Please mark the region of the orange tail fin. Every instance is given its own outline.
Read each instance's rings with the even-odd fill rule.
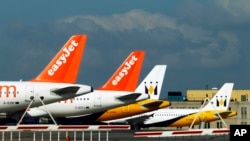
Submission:
[[[135,52],[131,52],[129,56],[126,59],[116,71],[110,78],[103,86],[98,89],[100,90],[118,90],[129,91],[133,91],[136,89],[142,66],[144,60],[145,52],[143,51],[133,51]]]
[[[31,80],[31,81],[44,82],[53,82],[72,83],[76,83],[77,77],[81,62],[82,55],[83,55],[86,42],[87,38],[87,35],[73,35],[65,44],[61,49],[51,61],[38,76]]]

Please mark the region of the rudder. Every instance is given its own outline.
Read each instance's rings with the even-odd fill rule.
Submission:
[[[234,84],[235,83],[225,83],[217,92],[209,102],[203,109],[202,107],[202,111],[209,110],[228,110],[229,105],[230,101],[233,88]]]
[[[136,91],[137,92],[146,93],[150,95],[150,99],[160,100],[159,99],[160,95],[162,87],[162,86],[164,79],[167,66],[168,65],[155,65],[153,68],[144,79],[137,88]]]

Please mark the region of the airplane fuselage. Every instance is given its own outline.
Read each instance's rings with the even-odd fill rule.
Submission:
[[[63,83],[37,82],[23,82],[21,81],[17,82],[7,81],[4,81],[0,82],[0,113],[9,113],[18,111],[26,109],[32,100],[33,100],[31,107],[39,106],[43,104],[42,103],[40,99],[46,104],[70,98],[88,93],[92,91],[92,87],[84,85],[76,84]],[[63,88],[70,88],[67,91]]]
[[[152,115],[152,116],[143,122],[144,126],[148,127],[152,126],[175,127],[185,126],[189,126],[193,123],[194,125],[198,124],[203,121],[206,122],[210,122],[215,121],[220,119],[221,118],[217,115],[220,114],[222,118],[226,118],[231,117],[236,115],[236,112],[232,111],[224,110],[218,110],[200,111],[200,113],[198,109],[184,109],[186,110],[180,109],[160,109],[151,113],[147,113],[148,115]],[[225,113],[227,114],[222,114]]]
[[[147,108],[142,105],[153,102],[158,100],[148,99],[146,100],[145,100],[135,103],[124,106],[119,107],[111,109],[110,109],[106,111],[96,119],[95,118],[95,122],[100,122],[112,120],[133,116],[138,114],[142,114],[143,113],[152,111],[157,109],[160,108],[168,107],[170,104],[170,102],[168,101],[164,101],[157,107]]]
[[[133,93],[132,92],[122,91],[118,91],[98,90],[94,90],[93,92],[85,95],[78,96],[74,98],[66,100],[61,101],[43,106],[33,108],[28,111],[28,114],[33,117],[45,116],[49,116],[48,113],[49,111],[53,117],[65,117],[70,116],[68,117],[77,116],[81,116],[86,114],[90,114],[102,111],[108,110],[108,109],[120,106],[129,104],[134,103],[138,101],[144,100],[149,98],[149,94],[141,94],[138,98],[134,99],[123,100],[119,100],[119,97],[129,94],[133,95]]]

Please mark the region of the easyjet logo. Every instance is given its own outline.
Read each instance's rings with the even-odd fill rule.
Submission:
[[[121,81],[123,77],[129,74],[129,71],[136,62],[138,59],[134,54],[128,61],[126,61],[124,65],[122,70],[115,76],[114,80],[112,80],[112,84],[115,85],[116,85]]]
[[[77,43],[74,39],[69,46],[65,47],[64,48],[62,53],[58,59],[56,61],[51,67],[48,71],[48,75],[51,76],[53,76],[60,67],[67,62],[67,58],[71,55],[71,51],[72,53],[78,45],[78,41]]]
[[[0,84],[0,97],[1,99],[2,95],[6,95],[6,97],[9,97],[10,94],[13,94],[13,97],[16,97],[16,91],[17,93],[16,89],[16,86],[12,85],[9,86],[5,85],[1,86]]]

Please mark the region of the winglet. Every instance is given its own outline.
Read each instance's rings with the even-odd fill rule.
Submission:
[[[232,92],[234,84],[235,83],[225,83],[213,97],[209,102],[203,109],[202,107],[202,111],[209,110],[228,110],[229,104],[231,97]]]
[[[53,82],[72,83],[76,83],[79,68],[80,68],[81,61],[82,55],[83,54],[87,38],[87,35],[73,35],[65,44],[61,49],[51,61],[38,76],[31,80],[31,81],[40,82]]]
[[[167,66],[168,65],[155,65],[153,69],[150,72],[144,79],[137,88],[136,91],[137,92],[145,93],[150,94],[150,99],[154,99],[158,100],[160,96],[161,91]]]
[[[110,78],[103,86],[98,89],[101,90],[115,90],[130,91],[134,91],[136,88],[137,84],[140,74],[142,66],[144,60],[145,52],[143,51],[134,51],[130,53],[130,54],[126,59],[116,71]]]

